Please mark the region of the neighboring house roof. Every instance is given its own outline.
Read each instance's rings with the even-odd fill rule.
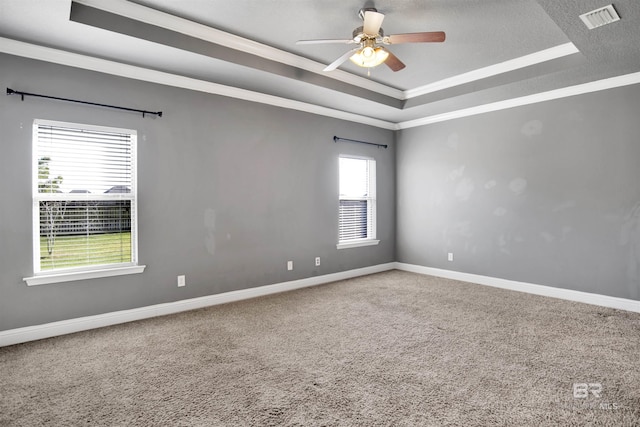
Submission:
[[[110,188],[109,190],[105,191],[105,195],[107,193],[130,193],[131,191],[131,189],[129,187],[121,185],[117,185]]]

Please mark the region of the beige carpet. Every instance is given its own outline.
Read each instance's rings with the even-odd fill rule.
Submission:
[[[379,426],[464,426],[579,425],[640,426],[640,314],[631,313],[397,271],[383,273],[277,295],[29,343],[0,349],[0,426],[65,426],[88,425],[129,426]]]

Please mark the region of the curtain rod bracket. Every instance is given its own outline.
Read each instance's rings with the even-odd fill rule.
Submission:
[[[39,97],[43,98],[77,103],[96,106],[135,112],[142,113],[143,118],[148,114],[155,115],[162,118],[162,111],[155,112],[138,109],[130,108],[98,103],[91,102],[71,99],[38,94],[16,91],[12,89],[7,87],[6,92],[7,95],[20,95],[23,102],[25,96]]]
[[[387,144],[380,144],[362,141],[345,138],[334,136],[333,139],[335,144],[339,141],[345,141],[349,142],[358,143],[376,146],[377,148],[384,147],[385,149],[389,148]]]
[[[24,101],[24,94],[18,93],[12,89],[8,88],[6,88],[6,93],[7,95],[18,94],[21,96],[21,101]]]

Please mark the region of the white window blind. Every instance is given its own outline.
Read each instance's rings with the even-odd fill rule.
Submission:
[[[137,265],[136,184],[136,131],[129,130],[37,120],[34,123],[33,195],[34,213],[34,272],[52,272],[62,270],[87,270]]]
[[[339,163],[339,243],[344,243],[376,238],[376,188],[375,179],[376,173],[375,160],[340,156]]]

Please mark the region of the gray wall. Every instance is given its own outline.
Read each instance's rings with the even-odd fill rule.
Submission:
[[[640,99],[640,85],[635,85],[459,119],[401,131],[397,137],[397,257],[400,262],[640,300]],[[454,252],[454,262],[447,262],[447,252]]]
[[[0,96],[0,201],[0,331],[9,329],[282,282],[395,261],[395,157],[393,132],[372,127],[270,106],[142,82],[0,54],[0,87],[24,91],[165,112],[163,118],[142,117],[133,113],[34,98]],[[148,267],[143,274],[29,287],[21,279],[32,275],[31,174],[32,122],[36,118],[134,129],[138,131],[139,261]],[[337,250],[337,155],[354,154],[374,157],[377,161],[379,246]],[[359,144],[333,143],[333,135],[391,145],[387,150]],[[177,289],[175,276],[186,274],[187,287]],[[286,271],[286,260],[294,260],[295,271]],[[313,265],[316,255],[323,259],[320,268]]]
[[[269,106],[142,82],[0,54],[0,87],[160,111],[166,114],[159,118],[41,99],[0,96],[0,331],[9,329],[282,282],[395,261],[640,300],[640,119],[640,86],[632,86],[444,122],[394,133],[368,126]],[[144,274],[29,287],[21,279],[32,275],[31,176],[31,126],[35,118],[137,129],[138,133],[140,263],[148,265]],[[376,157],[378,177],[378,246],[337,251],[337,156],[342,153]],[[389,144],[388,151],[354,143],[333,144],[332,135]],[[187,287],[176,288],[176,275],[186,273]],[[295,271],[286,271],[286,260],[294,260]],[[455,262],[446,262],[447,251],[455,253]],[[314,257],[322,256],[322,267],[314,267]]]

